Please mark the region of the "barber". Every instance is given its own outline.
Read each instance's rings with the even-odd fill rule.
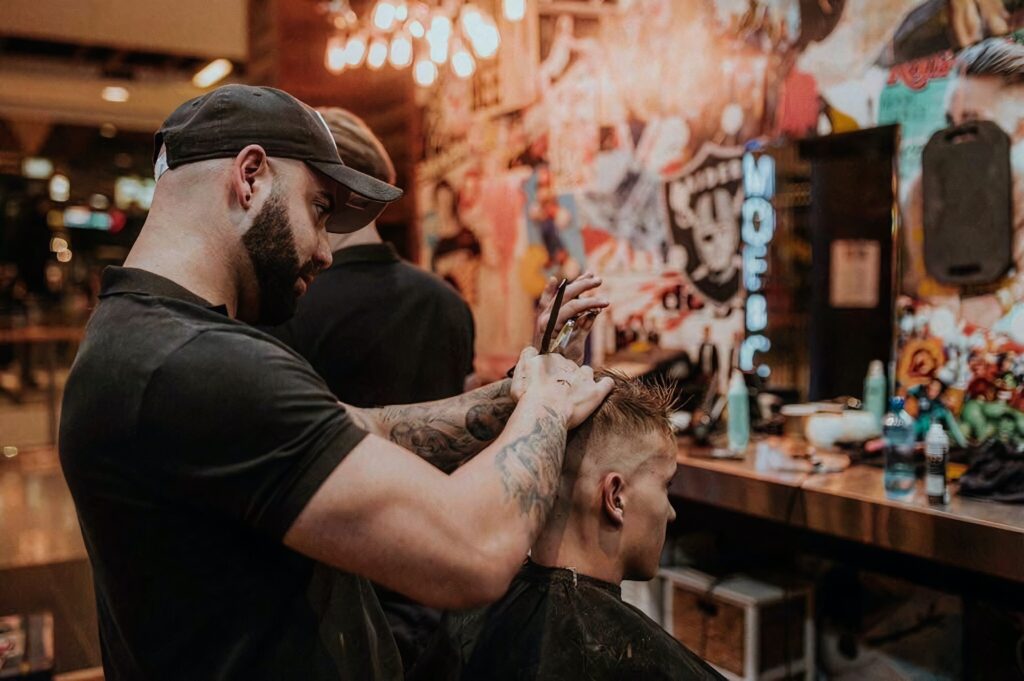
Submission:
[[[59,450],[93,568],[106,679],[399,679],[402,667],[366,578],[438,608],[461,608],[494,600],[504,592],[544,523],[556,493],[567,432],[599,406],[612,386],[562,357],[524,350],[513,378],[453,399],[384,410],[345,408],[299,355],[249,324],[277,324],[287,318],[315,275],[331,263],[326,227],[351,231],[371,222],[401,191],[343,165],[327,126],[315,111],[280,90],[230,84],[180,106],[155,135],[157,182],[151,211],[123,267],[105,271],[102,291],[65,389]],[[419,457],[435,455],[438,443],[469,462],[448,476]],[[335,567],[340,583],[325,591],[311,580],[317,563]]]

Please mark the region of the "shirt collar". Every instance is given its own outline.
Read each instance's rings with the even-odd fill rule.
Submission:
[[[581,584],[605,591],[617,598],[621,598],[621,586],[580,573],[574,568],[551,567],[538,564],[528,557],[520,570],[519,575],[524,578],[532,581],[549,582],[556,582],[566,584],[570,584],[577,589]]]
[[[149,271],[137,268],[109,266],[103,272],[99,297],[103,298],[121,294],[141,294],[175,299],[194,304],[227,315],[227,308],[223,305],[215,305],[171,280]]]
[[[362,244],[346,247],[334,252],[332,268],[336,266],[361,262],[391,263],[400,261],[398,253],[390,243],[373,243],[371,244]]]

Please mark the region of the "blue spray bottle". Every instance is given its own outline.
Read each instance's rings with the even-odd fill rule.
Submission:
[[[749,396],[743,375],[739,370],[734,370],[729,385],[727,394],[728,410],[728,444],[730,451],[736,454],[744,453],[749,443],[750,433]]]

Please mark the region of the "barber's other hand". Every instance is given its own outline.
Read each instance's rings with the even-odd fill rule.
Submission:
[[[593,312],[579,320],[579,325],[574,333],[570,344],[562,353],[577,364],[582,364],[586,339],[593,326],[596,314],[608,306],[608,301],[600,296],[580,297],[602,285],[602,280],[588,271],[567,285],[552,337],[552,343],[567,321],[588,312]],[[540,300],[540,312],[536,320],[533,344],[535,348],[540,348],[551,312],[559,282],[553,276],[548,282]]]
[[[588,366],[579,366],[569,359],[554,353],[539,355],[535,348],[529,347],[522,352],[514,374],[512,389],[513,396],[517,399],[533,395],[545,406],[555,411],[565,421],[568,430],[577,427],[598,408],[614,386],[610,377],[595,381],[592,368]]]

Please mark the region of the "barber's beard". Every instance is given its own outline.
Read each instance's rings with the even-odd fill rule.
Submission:
[[[312,261],[301,265],[284,200],[275,192],[269,198],[242,239],[251,261],[259,289],[259,316],[257,323],[263,325],[275,325],[283,323],[294,315],[297,303],[296,282],[300,275],[315,274],[318,268]]]

